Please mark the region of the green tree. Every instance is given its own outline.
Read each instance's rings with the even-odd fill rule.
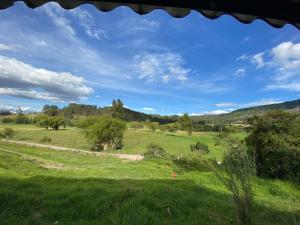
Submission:
[[[115,98],[112,102],[112,116],[113,118],[122,119],[123,115],[123,110],[124,112],[123,106],[123,102],[119,99],[115,100]]]
[[[42,111],[43,114],[50,116],[57,116],[59,115],[59,111],[60,111],[58,107],[59,106],[53,105],[44,105]]]
[[[254,156],[256,165],[257,175],[266,177],[284,179],[293,179],[300,180],[300,124],[299,117],[295,114],[282,111],[274,111],[264,115],[252,117],[249,121],[251,128],[250,133],[246,139],[246,143],[250,153]]]
[[[49,116],[42,114],[40,114],[34,118],[34,123],[36,123],[36,125],[44,128],[48,130],[50,121],[51,118]]]
[[[58,116],[51,116],[53,117],[49,117],[49,126],[54,130],[58,130],[61,125],[62,127],[65,123],[64,119],[62,117]]]
[[[186,131],[187,131],[190,136],[191,136],[192,132],[192,122],[190,117],[189,117],[188,113],[185,113],[180,119],[179,121],[181,125],[181,128]]]
[[[107,148],[112,148],[116,149],[121,147],[122,143],[123,135],[127,127],[126,128],[126,123],[118,119],[105,116],[104,117],[100,117],[97,121],[95,121],[93,125],[87,126],[85,129],[85,134],[87,138],[93,145],[93,149],[98,150],[103,150],[105,145],[109,147]]]

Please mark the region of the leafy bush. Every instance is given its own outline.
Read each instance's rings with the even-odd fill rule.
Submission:
[[[46,115],[42,114],[41,114],[37,116],[36,116],[33,121],[37,126],[42,127],[46,129],[48,129],[49,125],[50,117]]]
[[[31,122],[31,121],[28,117],[28,116],[21,114],[20,114],[16,116],[15,121],[17,124],[30,124]]]
[[[227,188],[232,194],[234,203],[236,216],[238,224],[243,225],[251,225],[251,212],[253,197],[251,182],[252,178],[255,174],[255,163],[253,159],[247,152],[245,144],[237,141],[233,139],[227,139],[227,151],[224,156],[223,161],[220,165],[217,165],[216,174],[219,179]]]
[[[43,137],[42,140],[41,138],[39,142],[42,143],[51,143],[52,139],[48,137]]]
[[[147,147],[147,151],[144,153],[145,157],[150,158],[161,158],[166,157],[167,154],[166,153],[164,149],[158,144],[154,143],[150,143]]]
[[[188,170],[194,170],[209,171],[211,167],[211,165],[210,167],[211,162],[203,157],[204,156],[200,154],[194,155],[196,154],[191,154],[189,155],[184,155],[186,156],[180,155],[176,156],[172,156],[172,160],[174,164],[181,168]]]
[[[209,152],[209,149],[207,145],[198,141],[196,144],[192,144],[191,143],[190,148],[193,153],[194,151],[199,152],[206,154],[210,153]]]
[[[275,112],[268,113],[262,116],[256,116],[249,120],[249,122],[252,126],[249,135],[246,139],[246,143],[250,154],[255,156],[256,168],[257,175],[265,177],[283,179],[289,179],[297,181],[300,181],[300,117],[291,113],[280,111],[273,111]]]
[[[14,135],[15,137],[16,131],[10,128],[4,128],[2,132],[0,133],[0,137],[7,138],[12,138]]]
[[[14,120],[12,118],[8,117],[4,117],[2,120],[2,123],[12,123]]]

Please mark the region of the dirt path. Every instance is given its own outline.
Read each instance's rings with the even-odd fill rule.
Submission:
[[[75,152],[86,155],[102,156],[111,156],[116,157],[122,159],[132,160],[139,161],[145,158],[141,155],[121,154],[107,153],[99,152],[95,152],[78,149],[70,148],[65,147],[48,145],[36,143],[33,143],[18,141],[9,140],[5,139],[1,139],[0,141],[2,142],[11,143],[20,144],[28,146],[41,148],[45,148],[62,151],[68,151]]]

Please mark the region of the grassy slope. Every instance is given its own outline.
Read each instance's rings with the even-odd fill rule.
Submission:
[[[211,172],[181,171],[168,161],[151,161],[131,162],[113,158],[97,158],[52,150],[28,148],[17,146],[0,144],[0,217],[1,225],[27,224],[34,225],[62,224],[67,225],[119,224],[124,225],[159,225],[166,224],[183,225],[226,225],[233,224],[233,209],[230,196],[223,186],[219,184]],[[255,194],[255,203],[253,215],[255,225],[288,225],[295,224],[299,221],[300,199],[299,187],[287,182],[257,179],[254,184]],[[176,179],[171,178],[171,174],[174,170],[179,173]]]
[[[124,136],[124,149],[120,152],[133,154],[142,153],[146,150],[147,145],[152,142],[158,143],[170,154],[190,154],[190,144],[200,141],[207,144],[211,151],[209,156],[220,160],[223,154],[222,149],[214,145],[214,141],[215,133],[193,133],[192,136],[188,136],[186,132],[180,131],[176,133],[171,133],[167,132],[163,133],[158,131],[154,132],[146,130],[138,130],[128,129]],[[54,145],[69,147],[83,149],[89,149],[90,147],[79,128],[68,128],[64,130],[55,131],[42,129],[31,125],[26,125],[0,124],[0,129],[4,127],[10,127],[16,129],[18,132],[14,139],[29,142],[39,142],[44,136],[52,138],[51,144]],[[246,134],[241,133],[235,135],[242,137]]]

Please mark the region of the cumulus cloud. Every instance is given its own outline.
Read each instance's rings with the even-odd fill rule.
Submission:
[[[38,68],[20,61],[14,58],[10,58],[0,55],[0,94],[18,97],[39,99],[57,101],[68,101],[77,100],[83,97],[89,96],[94,90],[85,84],[87,82],[81,77],[79,77],[67,72],[55,72],[40,68]]]
[[[143,107],[142,109],[145,111],[152,111],[153,112],[158,111],[156,109],[149,107]]]
[[[244,68],[240,68],[236,70],[234,74],[236,77],[244,77],[246,74],[246,70]]]
[[[138,78],[142,80],[146,80],[148,82],[162,81],[166,83],[170,81],[185,81],[188,79],[188,75],[192,70],[184,67],[184,61],[181,55],[172,53],[155,53],[153,54],[136,55],[134,58],[135,66],[138,74]]]
[[[232,107],[238,105],[236,103],[228,102],[221,102],[223,103],[218,103],[214,105],[217,107],[221,107],[219,108],[228,107]]]

